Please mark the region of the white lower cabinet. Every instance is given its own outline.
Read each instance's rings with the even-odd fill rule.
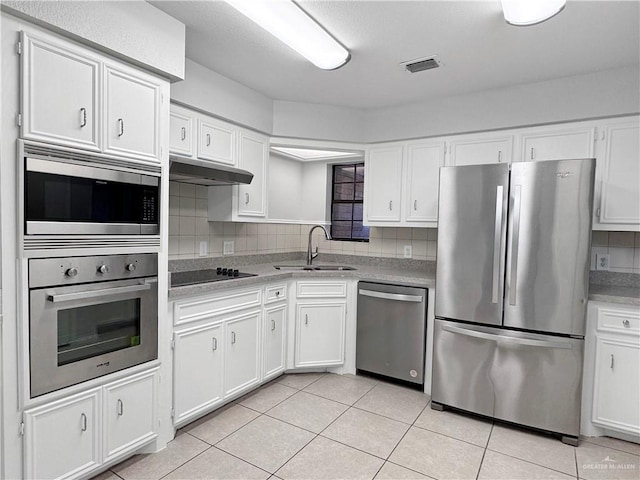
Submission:
[[[156,369],[31,409],[24,412],[24,478],[68,479],[85,477],[102,464],[130,454],[156,437],[156,417],[155,413],[156,391]]]
[[[279,302],[281,303],[264,309],[263,342],[263,380],[271,379],[284,371],[285,367],[286,324],[286,315],[287,305],[283,302]]]
[[[174,409],[174,423],[183,423],[187,420],[191,419],[208,410],[217,403],[221,401],[223,396],[223,366],[224,350],[223,324],[220,320],[195,327],[177,330],[174,334],[174,397],[173,401]]]
[[[295,367],[328,366],[342,365],[344,361],[344,334],[346,318],[346,302],[329,302],[315,303],[297,303]]]
[[[637,307],[603,306],[595,308],[597,319],[595,341],[595,375],[593,386],[592,423],[597,426],[622,432],[627,434],[640,435],[640,312]]]
[[[237,392],[259,383],[259,346],[258,342],[260,311],[253,311],[226,321],[225,365],[224,384],[225,396],[230,396]]]

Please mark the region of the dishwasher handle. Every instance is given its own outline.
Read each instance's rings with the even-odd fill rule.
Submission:
[[[414,302],[419,303],[423,301],[423,295],[414,295],[398,294],[381,292],[363,289],[359,289],[359,294],[365,296],[384,299],[391,300],[409,302]]]

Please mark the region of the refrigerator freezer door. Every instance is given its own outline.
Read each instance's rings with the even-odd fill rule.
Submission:
[[[505,250],[509,168],[504,164],[456,167],[444,167],[440,169],[439,207],[436,285],[435,316],[487,324],[499,325],[502,320],[502,303],[504,284],[504,254]]]
[[[436,320],[434,335],[434,364],[432,392],[432,401],[499,419],[570,436],[578,436],[580,419],[583,340],[511,331],[503,329]]]
[[[504,310],[504,326],[534,331],[584,336],[589,273],[590,246],[595,159],[513,163],[511,177]]]

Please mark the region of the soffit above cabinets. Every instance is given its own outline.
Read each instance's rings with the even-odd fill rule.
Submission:
[[[514,27],[505,22],[499,0],[437,1],[427,0],[405,1],[322,1],[300,0],[298,4],[351,51],[350,63],[335,71],[320,70],[224,2],[220,1],[152,1],[152,4],[187,25],[186,56],[192,60],[274,99],[361,108],[377,108],[458,95],[637,65],[640,57],[640,1],[570,1],[560,14],[541,24],[527,27]],[[436,54],[444,66],[416,75],[408,75],[399,66],[400,62]]]
[[[317,149],[297,147],[275,146],[270,147],[271,152],[289,158],[303,162],[322,161],[330,161],[332,160],[339,161],[351,159],[363,159],[363,152],[349,151],[344,151]]]

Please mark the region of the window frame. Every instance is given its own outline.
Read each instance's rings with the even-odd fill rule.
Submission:
[[[354,222],[364,222],[364,174],[365,162],[362,160],[357,162],[345,163],[337,163],[331,165],[331,179],[330,226],[330,230],[332,239],[337,241],[358,242],[369,242],[370,231],[368,226],[363,226],[367,231],[367,238],[353,238],[353,226]],[[351,224],[350,232],[351,238],[341,237],[334,235],[334,221],[348,221],[344,220],[334,219],[334,205],[351,205],[351,216],[350,220]],[[353,185],[353,198],[350,200],[337,200],[335,197],[336,185],[347,185],[349,184]],[[336,168],[354,167],[354,172],[353,181],[349,182],[336,182]],[[362,205],[363,213],[363,220],[354,220],[354,205]],[[360,200],[355,200],[356,184],[362,184],[363,198]],[[363,172],[362,181],[357,181],[355,172],[358,166],[362,166]]]

